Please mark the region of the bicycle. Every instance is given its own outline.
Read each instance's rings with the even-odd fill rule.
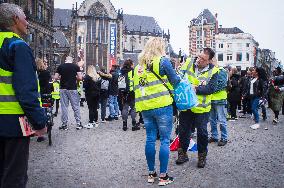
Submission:
[[[51,136],[52,127],[54,124],[53,120],[53,116],[52,112],[53,106],[52,95],[50,94],[43,94],[42,96],[41,94],[42,108],[44,108],[46,114],[48,118],[47,125],[48,142],[48,145],[51,146],[52,144],[52,134]]]

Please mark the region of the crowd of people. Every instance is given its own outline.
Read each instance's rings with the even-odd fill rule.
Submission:
[[[23,129],[22,117],[24,117],[31,123],[39,142],[43,141],[46,130],[47,117],[41,106],[40,94],[51,94],[55,107],[54,118],[58,115],[60,105],[61,107],[61,123],[59,130],[66,131],[70,126],[68,115],[68,107],[70,102],[74,114],[77,130],[98,128],[100,123],[106,123],[106,121],[115,121],[122,117],[122,131],[127,131],[129,125],[128,120],[130,115],[132,132],[139,130],[142,123],[146,131],[145,154],[149,172],[148,183],[154,183],[156,178],[159,178],[159,185],[163,186],[171,183],[175,180],[168,173],[170,139],[173,126],[173,116],[178,116],[170,90],[174,90],[184,78],[190,82],[197,96],[198,105],[190,109],[178,113],[179,124],[177,130],[179,138],[178,157],[175,164],[180,165],[189,161],[187,153],[191,136],[197,131],[198,168],[205,168],[209,143],[218,143],[218,146],[225,146],[228,141],[227,121],[236,121],[240,118],[253,118],[254,124],[250,126],[253,130],[260,128],[260,122],[259,109],[261,109],[263,121],[268,121],[266,112],[267,106],[271,108],[275,116],[272,121],[276,126],[279,122],[279,115],[281,108],[284,115],[284,78],[281,68],[276,69],[270,78],[262,67],[251,67],[245,71],[241,71],[234,67],[219,67],[215,58],[215,52],[210,48],[205,48],[197,57],[179,61],[173,61],[166,57],[166,46],[164,40],[160,38],[150,38],[139,56],[138,65],[134,65],[132,59],[127,59],[121,66],[113,65],[108,73],[106,67],[87,66],[84,74],[81,69],[70,56],[57,69],[54,76],[48,70],[47,62],[41,59],[34,60],[31,49],[22,38],[27,32],[28,24],[24,13],[20,7],[3,2],[0,6],[0,128],[0,187],[25,187],[27,182],[27,175],[29,144],[30,137],[25,131],[29,124]],[[83,125],[79,108],[84,105],[82,98],[86,100],[89,113],[89,124]],[[160,168],[158,176],[155,162],[156,146],[156,139],[160,139],[159,156]],[[207,126],[210,121],[211,134],[209,134]],[[218,124],[220,124],[220,137],[218,133]]]

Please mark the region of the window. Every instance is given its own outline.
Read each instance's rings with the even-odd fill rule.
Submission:
[[[210,30],[210,36],[213,36],[214,34],[214,30]]]
[[[41,4],[39,4],[38,9],[38,18],[39,20],[43,20],[43,5]]]
[[[227,54],[227,61],[231,61],[232,59],[232,54]]]
[[[197,30],[197,37],[200,37],[201,35],[201,30]]]
[[[213,45],[213,40],[210,40],[210,48],[211,48],[215,47]]]
[[[246,61],[249,61],[249,53],[246,53]]]
[[[236,61],[242,61],[242,53],[237,53],[236,56]]]
[[[223,54],[218,54],[218,61],[223,61]]]
[[[219,43],[219,48],[223,48],[223,43],[221,43],[220,45]]]
[[[246,43],[246,47],[249,47],[250,45],[250,43]]]
[[[232,43],[228,43],[227,46],[228,49],[232,48]]]

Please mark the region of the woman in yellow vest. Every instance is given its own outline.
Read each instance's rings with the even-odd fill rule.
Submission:
[[[176,74],[169,60],[163,56],[165,55],[165,42],[160,38],[151,38],[146,44],[144,49],[139,57],[139,65],[136,66],[134,70],[134,77],[135,107],[137,111],[142,113],[146,129],[146,136],[147,134],[145,149],[145,153],[149,171],[148,182],[150,183],[154,183],[154,179],[158,176],[155,170],[155,144],[157,136],[159,130],[161,143],[160,148],[159,156],[160,164],[160,172],[159,185],[166,185],[173,182],[173,178],[167,175],[169,155],[170,134],[172,130],[173,120],[173,109],[172,104],[173,100],[169,93],[168,89],[163,84],[157,77],[159,77],[170,87],[174,86],[179,83],[180,79]]]

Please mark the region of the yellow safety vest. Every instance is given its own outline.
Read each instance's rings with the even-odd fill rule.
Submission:
[[[54,90],[51,94],[52,94],[52,98],[55,99],[60,99],[60,86],[58,82],[53,82],[53,86]]]
[[[212,99],[210,100],[214,101],[221,100],[226,100],[227,98],[227,93],[226,89],[224,89],[220,91],[213,94],[212,95]],[[222,67],[218,67],[218,71],[219,73],[221,69],[224,69]]]
[[[151,72],[147,70],[146,69],[146,65],[142,66],[141,65],[137,65],[134,70],[134,79],[133,77],[134,82],[135,102],[135,107],[138,113],[139,112],[159,108],[171,105],[173,102],[173,100],[169,93],[168,89],[164,86],[160,80]],[[167,76],[162,76],[159,74],[160,62],[161,57],[157,57],[153,59],[152,63],[153,67],[153,71],[163,79],[165,83],[169,86],[170,90],[172,87],[168,81]]]
[[[82,93],[81,89],[81,85],[84,83],[81,81],[80,80],[77,86],[77,90],[80,95],[82,94],[81,91]]]
[[[0,69],[0,114],[20,114],[18,115],[24,114],[24,112],[19,103],[17,98],[16,97],[15,92],[13,88],[12,81],[13,72],[8,71],[1,68]],[[11,38],[16,37],[22,40],[18,35],[12,32],[0,32],[0,50],[2,47],[3,43],[6,38]],[[38,94],[40,90],[39,85],[39,81],[38,83]],[[39,99],[40,104],[41,104],[41,100],[39,96],[38,100]]]
[[[133,88],[134,84],[134,81],[133,76],[134,72],[133,74],[134,70],[128,72],[129,86],[129,90],[130,92],[134,90],[134,86]]]
[[[189,82],[195,86],[203,85],[207,85],[209,82],[212,76],[213,75],[218,72],[218,68],[214,67],[203,73],[197,76],[196,75],[194,71],[194,67],[193,62],[190,61],[190,59],[189,57],[182,67],[181,70],[185,71],[188,75],[188,78]],[[199,104],[195,107],[194,107],[190,110],[194,113],[203,113],[210,112],[211,108],[211,103],[212,95],[197,95],[198,102]]]

